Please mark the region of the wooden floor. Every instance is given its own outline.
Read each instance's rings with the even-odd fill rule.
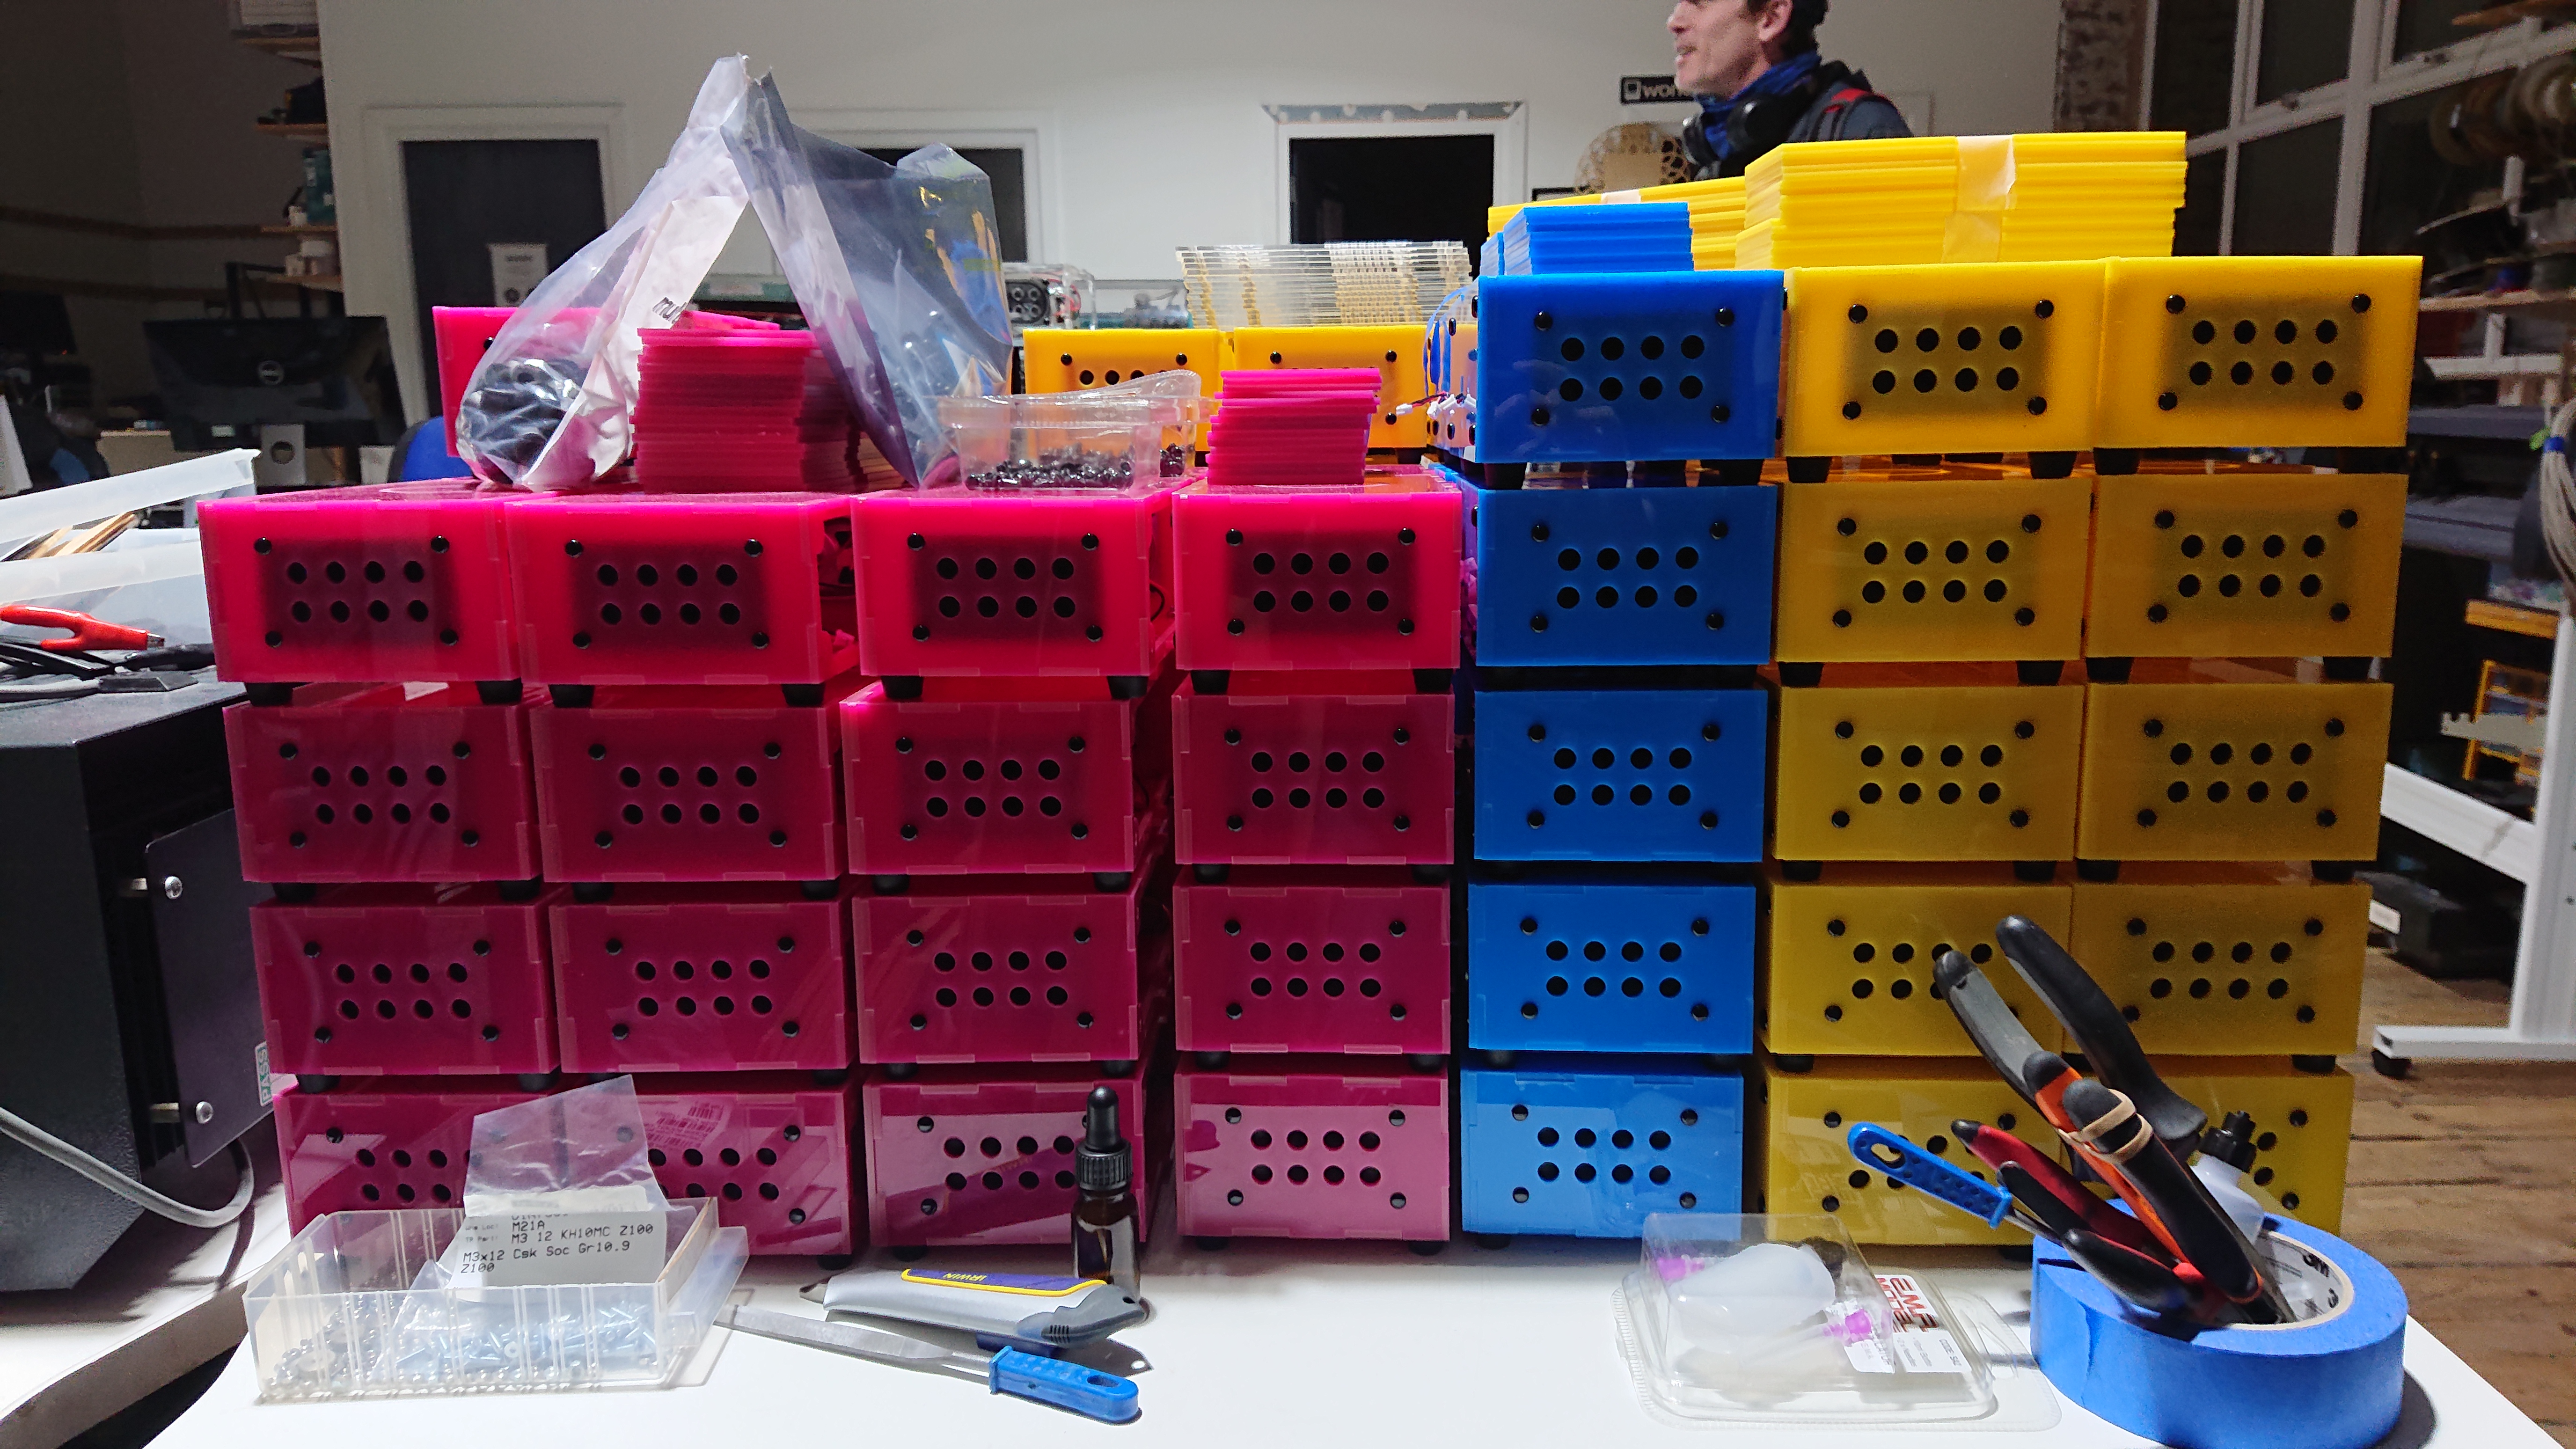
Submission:
[[[2507,988],[2500,983],[2432,981],[2374,951],[2366,975],[2360,1052],[2344,1061],[2358,1082],[2343,1235],[2390,1266],[2406,1290],[2414,1316],[2564,1445],[2576,1446],[2576,1065],[2418,1063],[2406,1081],[2390,1081],[2371,1071],[2366,1044],[2374,1024],[2505,1024]]]

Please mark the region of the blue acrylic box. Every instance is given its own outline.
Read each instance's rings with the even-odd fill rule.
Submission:
[[[1475,857],[1491,861],[1753,862],[1763,854],[1768,694],[1760,689],[1477,691],[1474,697]]]
[[[1769,487],[1475,489],[1471,496],[1477,519],[1472,534],[1478,593],[1477,661],[1488,666],[1758,665],[1771,659],[1778,490]]]
[[[1752,885],[1679,879],[1609,882],[1529,879],[1473,882],[1468,891],[1469,1046],[1489,1050],[1738,1055],[1752,1051],[1754,1027],[1756,890]]]
[[[1683,1211],[1735,1212],[1741,1208],[1745,1154],[1743,1079],[1684,1057],[1611,1058],[1529,1055],[1506,1067],[1465,1067],[1460,1072],[1461,1227],[1471,1233],[1630,1238],[1640,1236],[1647,1214]]]
[[[1768,458],[1775,451],[1784,277],[1777,271],[1677,272],[1486,276],[1477,283],[1475,458],[1486,463]]]

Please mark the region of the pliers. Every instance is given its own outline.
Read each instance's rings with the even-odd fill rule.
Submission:
[[[58,653],[83,652],[95,650],[137,650],[161,647],[166,641],[163,637],[134,628],[107,623],[88,614],[23,604],[0,604],[0,623],[70,631],[70,637],[38,641],[38,647]]]

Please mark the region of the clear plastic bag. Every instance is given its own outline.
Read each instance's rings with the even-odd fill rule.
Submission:
[[[749,78],[744,56],[722,58],[709,71],[665,163],[615,224],[548,276],[498,331],[468,380],[454,425],[458,454],[485,480],[553,491],[585,484],[623,459],[628,449],[643,330],[674,323],[728,240],[746,204],[747,192],[721,129],[742,107]]]
[[[724,131],[781,268],[872,441],[910,485],[922,483],[951,451],[938,411],[942,399],[1002,393],[1008,384],[1011,337],[989,179],[945,145],[918,149],[894,165],[796,128],[772,77],[762,77]]]
[[[469,1216],[510,1212],[527,1199],[544,1198],[546,1206],[668,1210],[669,1205],[652,1171],[641,1111],[631,1077],[620,1077],[477,1115],[472,1124],[463,1205]]]

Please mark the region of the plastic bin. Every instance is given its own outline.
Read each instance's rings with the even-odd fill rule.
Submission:
[[[1140,1067],[1112,1079],[1082,1066],[1024,1066],[1015,1068],[926,1067],[904,1080],[871,1077],[864,1088],[871,1243],[893,1247],[1041,1244],[1061,1249],[1068,1240],[1075,1193],[1074,1156],[1089,1091],[1105,1082],[1118,1094],[1121,1131],[1135,1147],[1139,1241],[1147,1239],[1170,1152],[1169,1108],[1161,1084]]]
[[[1826,865],[1813,882],[1769,878],[1761,1011],[1763,1044],[1783,1055],[1975,1057],[1978,1051],[1932,983],[1938,956],[1951,949],[1970,956],[2043,1048],[2063,1047],[2057,1021],[1996,950],[1994,928],[2007,915],[2022,915],[2065,942],[2073,890],[2065,883],[2022,881],[2002,864]]]
[[[849,956],[842,899],[810,900],[795,888],[768,884],[625,888],[605,902],[557,901],[547,913],[564,1068],[575,1073],[843,1070],[853,1062]]]
[[[1279,676],[1272,681],[1302,690],[1295,694],[1254,693],[1252,680],[1225,694],[1204,694],[1184,683],[1172,703],[1177,855],[1182,862],[1211,864],[1444,865],[1454,860],[1452,697],[1411,692],[1408,676]]]
[[[2124,1011],[2142,1047],[2152,1053],[2335,1057],[2349,1051],[2357,1036],[2371,888],[2363,882],[2323,883],[2275,866],[2135,866],[2116,883],[2077,882],[2067,948]]]
[[[2087,686],[2080,813],[2075,840],[2076,855],[2089,860],[2285,860],[2369,861],[2376,858],[2391,695],[2386,684],[2144,683]]]
[[[1476,489],[1469,496],[1477,515],[1473,553],[1480,616],[1475,655],[1480,665],[1755,665],[1771,659],[1773,573],[1780,491],[1768,488],[1703,486],[1689,489],[1568,488]]]
[[[1779,400],[1782,275],[1774,271],[1486,276],[1478,282],[1476,457],[1488,463],[1658,459],[1757,459],[1772,455]]]
[[[1735,1072],[1714,1072],[1690,1058],[1529,1056],[1506,1068],[1463,1068],[1459,1078],[1461,1228],[1469,1233],[1631,1238],[1639,1235],[1650,1212],[1735,1212],[1744,1198],[1745,1081]]]
[[[2051,480],[1847,481],[1780,489],[1782,551],[1801,562],[1780,576],[1777,654],[1782,660],[1824,662],[1988,660],[2071,660],[2083,653],[2093,485],[2089,477]]]
[[[1178,1228],[1192,1236],[1445,1241],[1450,1233],[1451,1150],[1448,1076],[1325,1057],[1246,1058],[1220,1070],[1184,1069],[1174,1075],[1178,1176]]]
[[[1358,490],[1282,487],[1220,488],[1201,481],[1184,487],[1174,500],[1178,596],[1177,662],[1184,669],[1449,669],[1458,663],[1460,512],[1456,486],[1426,469],[1370,469]]]
[[[332,1076],[548,1073],[556,1068],[555,998],[541,913],[563,894],[553,890],[512,900],[490,885],[354,885],[325,889],[309,902],[262,901],[249,912],[271,1073]]]
[[[1475,693],[1475,850],[1479,860],[1538,860],[1744,862],[1761,859],[1768,697],[1760,690],[1555,690]]]
[[[1147,1002],[1161,998],[1169,970],[1169,927],[1148,872],[1137,872],[1119,890],[1103,891],[1085,878],[922,879],[902,894],[856,896],[851,903],[861,1060],[873,1063],[1133,1062],[1149,1054]]]
[[[715,1203],[721,1223],[746,1230],[751,1254],[849,1254],[863,1241],[855,1173],[860,1160],[856,1083],[820,1084],[842,1074],[727,1073],[639,1078],[636,1084],[656,1179],[672,1202],[703,1199]]]
[[[2086,697],[2080,686],[1861,686],[1780,690],[1774,851],[1783,860],[1957,861],[1962,860],[2062,861],[2073,854],[2077,774]]]
[[[2086,648],[2094,656],[2213,657],[2383,656],[2392,648],[2405,504],[2405,478],[2390,475],[2283,472],[2257,476],[2148,473],[2103,483],[2097,503]]]
[[[1223,883],[1181,883],[1173,893],[1176,1042],[1182,1052],[1445,1054],[1450,1046],[1451,947],[1448,888],[1414,882],[1401,871],[1255,868],[1236,871]]]
[[[1474,882],[1468,892],[1469,1046],[1479,1049],[1578,1052],[1738,1054],[1749,1052],[1753,1042],[1756,896],[1753,886],[1671,876],[1610,882],[1569,878]]]

